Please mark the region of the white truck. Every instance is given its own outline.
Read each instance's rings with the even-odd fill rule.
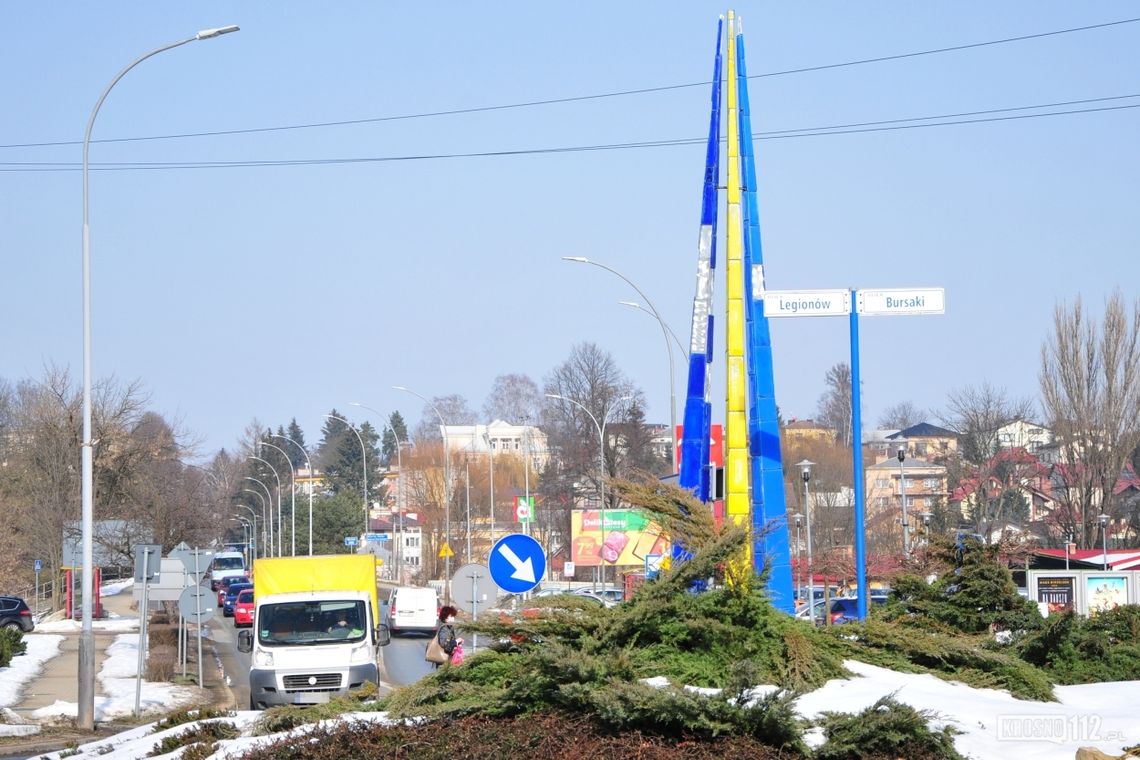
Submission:
[[[210,567],[210,584],[212,590],[217,591],[220,587],[224,578],[232,576],[248,576],[244,554],[237,551],[226,551],[217,553],[214,557]]]
[[[254,619],[252,629],[238,632],[238,651],[252,654],[249,678],[250,709],[263,709],[270,706],[316,704],[360,687],[370,681],[378,685],[380,648],[390,642],[389,628],[380,622],[376,583],[376,560],[372,554],[257,559],[254,565]]]

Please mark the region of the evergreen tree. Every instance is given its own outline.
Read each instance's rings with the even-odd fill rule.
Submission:
[[[396,411],[389,416],[388,425],[384,428],[382,447],[383,461],[384,467],[390,467],[393,460],[397,459],[396,453],[398,436],[399,442],[408,442],[408,432],[406,423],[400,412]]]

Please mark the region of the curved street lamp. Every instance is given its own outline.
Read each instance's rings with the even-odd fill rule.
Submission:
[[[89,117],[84,136],[82,154],[82,315],[83,351],[81,471],[81,527],[82,539],[81,608],[82,620],[79,644],[77,726],[81,730],[92,731],[95,723],[95,660],[93,626],[93,497],[94,489],[92,423],[91,296],[91,270],[89,208],[89,147],[96,118],[102,105],[112,89],[129,71],[142,62],[165,51],[199,40],[208,39],[239,30],[237,25],[201,30],[191,37],[161,46],[138,57],[119,72],[101,93]]]
[[[404,475],[402,468],[401,448],[403,444],[393,426],[387,421],[382,413],[371,407],[358,402],[349,402],[350,404],[372,412],[380,417],[383,427],[391,432],[396,443],[397,466],[398,472],[396,502],[399,515],[399,538],[396,544],[396,560],[397,566],[396,577],[398,581],[402,583],[403,573],[404,513],[404,505],[401,500]]]
[[[265,517],[266,501],[265,497],[259,491],[252,489],[243,489],[243,491],[258,496],[262,504],[262,535],[261,537],[263,549],[267,549],[269,554],[272,555],[272,546],[266,534],[266,528],[267,522]],[[268,524],[271,526],[271,520]]]
[[[279,475],[274,467],[266,460],[257,456],[251,455],[246,459],[253,459],[261,462],[269,468],[275,477],[276,482],[278,507],[277,510],[277,528],[276,532],[277,556],[283,556],[283,535],[281,499],[281,483]],[[271,548],[273,543],[272,496],[268,487],[263,482],[256,478],[250,476],[246,476],[246,480],[252,480],[260,484],[266,491],[270,498],[270,536]]]
[[[282,434],[271,434],[271,437],[283,439],[291,443],[299,449],[306,458],[309,476],[308,494],[309,498],[308,537],[308,555],[313,556],[312,534],[313,530],[313,495],[315,475],[308,453],[301,444]]]
[[[334,415],[326,414],[325,418],[335,419],[345,423],[348,427],[356,436],[360,444],[362,451],[363,483],[364,532],[366,535],[369,531],[369,509],[366,448],[361,435],[347,419]]]
[[[291,496],[291,529],[290,533],[291,543],[291,556],[296,556],[295,535],[295,520],[296,510],[295,506],[296,484],[296,469],[293,465],[286,451],[279,447],[261,439],[257,444],[266,446],[276,450],[282,455],[290,468],[292,481],[290,490]]]
[[[620,278],[633,288],[644,300],[650,311],[660,324],[668,355],[670,399],[670,429],[669,434],[670,444],[671,473],[675,472],[677,457],[673,450],[676,431],[675,375],[673,351],[666,325],[659,312],[645,293],[625,275],[609,266],[585,257],[569,256],[563,256],[561,260],[577,263],[589,264],[605,270]]]
[[[433,410],[440,421],[444,452],[444,490],[445,512],[445,540],[448,550],[445,557],[445,575],[449,580],[451,576],[450,571],[451,548],[450,543],[450,523],[451,493],[450,458],[449,443],[446,423],[438,407],[422,395],[404,386],[392,386],[393,389],[408,393],[419,398]],[[450,604],[450,582],[445,587],[445,599]]]
[[[595,424],[599,437],[599,469],[600,524],[601,534],[604,542],[605,536],[605,516],[606,512],[604,486],[605,472],[604,441],[604,430],[608,420],[608,413],[612,410],[613,406],[603,410],[601,424],[595,415],[583,404],[571,398],[562,395],[546,393],[547,397],[557,399],[571,403],[583,410]],[[605,564],[599,564],[603,591],[605,590]],[[616,400],[619,402],[627,399],[631,396],[623,396]]]

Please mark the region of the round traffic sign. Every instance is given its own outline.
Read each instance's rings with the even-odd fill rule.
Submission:
[[[452,603],[461,610],[476,614],[480,610],[484,610],[494,605],[499,594],[499,589],[493,580],[488,567],[480,564],[469,564],[461,567],[453,576],[451,580],[451,593]]]
[[[203,623],[212,618],[216,600],[208,589],[200,585],[196,584],[185,588],[179,598],[179,610],[182,616],[189,622],[197,624]]]
[[[544,576],[546,565],[546,557],[540,544],[528,535],[520,534],[510,534],[497,541],[492,548],[488,563],[491,575],[496,584],[506,592],[515,594],[527,592],[537,586]]]

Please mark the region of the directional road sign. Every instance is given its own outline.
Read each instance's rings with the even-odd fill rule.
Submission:
[[[768,290],[763,293],[765,317],[845,316],[850,313],[850,290],[820,290],[780,291]]]
[[[344,544],[347,546],[357,546],[359,539],[355,536],[346,536],[344,539]]]
[[[864,290],[857,291],[856,308],[859,314],[866,316],[887,315],[906,315],[943,314],[945,310],[945,288],[937,288],[919,288]]]
[[[388,541],[392,538],[390,533],[366,533],[365,538],[366,542],[375,543]]]
[[[539,584],[545,573],[546,565],[546,558],[541,546],[535,539],[523,534],[509,534],[495,543],[490,553],[489,567],[492,578],[503,591],[516,594],[529,591]]]
[[[148,583],[160,573],[161,545],[149,544],[135,544],[134,548],[134,583]]]
[[[489,567],[479,564],[468,564],[460,568],[452,577],[451,586],[452,603],[460,609],[473,614],[494,606],[496,600],[499,595],[499,589],[492,579]]]
[[[214,613],[216,598],[210,590],[203,586],[197,584],[186,587],[179,598],[179,611],[188,622],[201,625],[210,619]]]

